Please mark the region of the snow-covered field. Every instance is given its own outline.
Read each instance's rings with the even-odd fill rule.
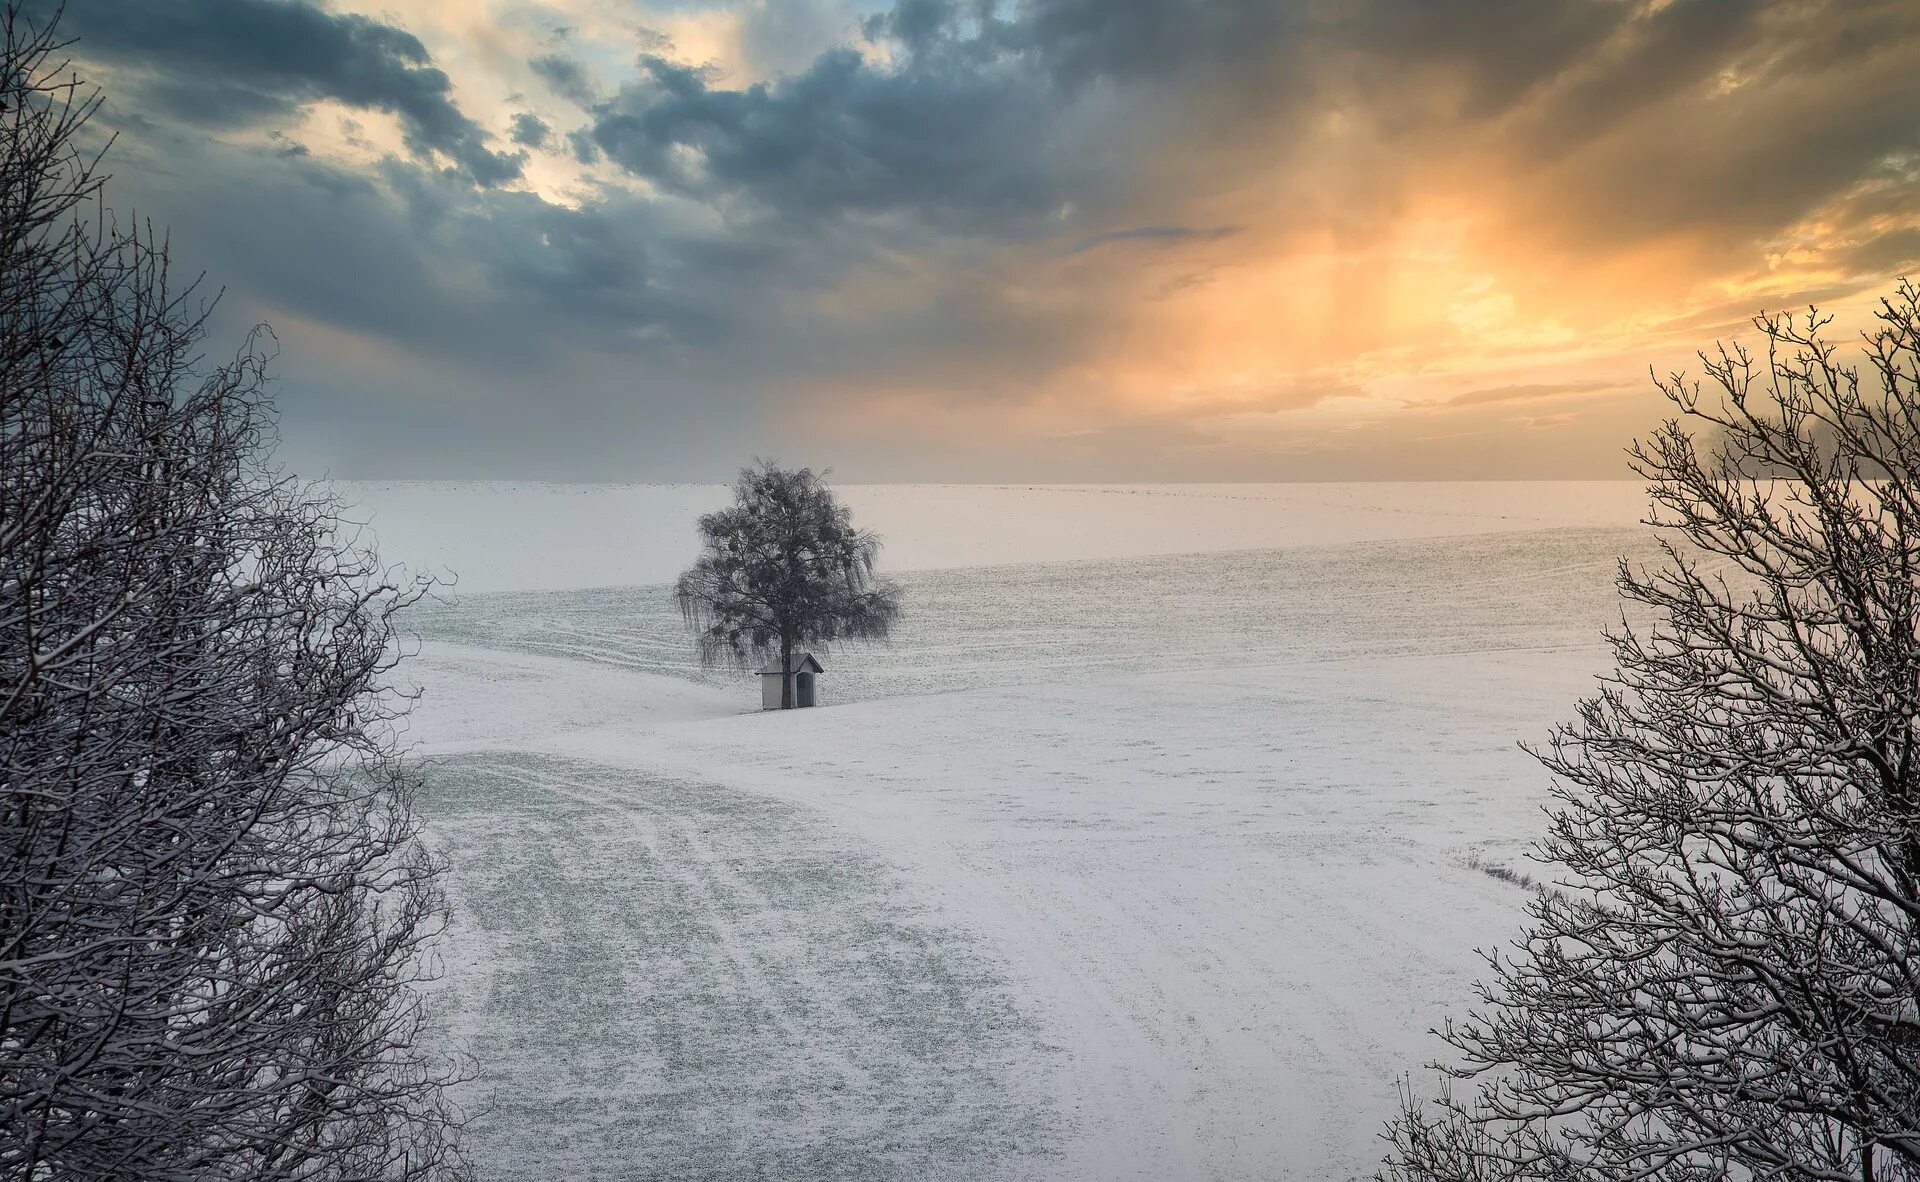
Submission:
[[[759,714],[753,679],[698,671],[660,582],[693,555],[691,520],[718,490],[422,485],[357,486],[389,557],[464,568],[458,601],[421,610],[414,739],[435,759],[424,803],[433,839],[452,856],[455,914],[444,1005],[484,1071],[466,1095],[482,1177],[503,1180],[670,1178],[1346,1179],[1371,1172],[1399,1077],[1440,1051],[1426,1029],[1466,1002],[1479,948],[1514,932],[1525,892],[1484,867],[1523,868],[1546,780],[1515,745],[1562,719],[1605,662],[1598,630],[1618,614],[1609,581],[1617,555],[1652,556],[1634,485],[1213,486],[1115,490],[895,487],[850,490],[856,513],[888,534],[910,607],[893,647],[829,655],[821,710]],[[602,587],[608,572],[645,572],[636,586]]]

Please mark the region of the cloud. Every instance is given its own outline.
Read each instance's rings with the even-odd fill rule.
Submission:
[[[1552,414],[1528,416],[1522,416],[1517,421],[1528,430],[1549,430],[1572,425],[1580,420],[1575,412],[1558,412]]]
[[[544,147],[547,143],[551,128],[546,121],[531,113],[523,112],[514,116],[511,138],[514,143],[536,149]]]
[[[562,53],[552,52],[529,59],[529,67],[553,89],[556,94],[584,108],[592,106],[597,100],[597,88],[587,67],[582,63]]]
[[[649,54],[641,59],[642,73],[596,110],[591,139],[606,156],[628,173],[684,196],[711,202],[736,202],[769,216],[806,222],[900,211],[944,228],[1017,235],[1049,216],[1083,178],[1050,151],[1046,96],[1039,80],[1022,71],[962,60],[895,70],[876,66],[854,49],[824,52],[803,72],[740,90],[723,89],[710,71]]]
[[[234,303],[331,342],[288,404],[295,423],[326,421],[342,453],[377,467],[440,430],[464,448],[468,470],[660,476],[729,469],[744,451],[810,446],[852,475],[1008,475],[993,457],[1081,476],[1210,476],[1225,455],[1237,476],[1614,472],[1631,400],[1605,396],[1770,307],[1817,298],[1850,307],[1920,251],[1920,11],[1901,0],[1456,0],[1210,0],[896,1],[871,12],[839,0],[678,4],[635,13],[581,0],[478,6],[307,0],[70,0],[67,29],[114,90],[116,191],[174,224]],[[392,113],[405,140],[381,151],[383,125],[365,112]]]
[[[1920,223],[1879,234],[1860,242],[1849,250],[1844,260],[1849,269],[1856,272],[1877,273],[1907,272],[1920,270]]]
[[[1601,380],[1558,383],[1541,383],[1509,385],[1477,389],[1449,397],[1434,405],[1446,408],[1477,407],[1495,404],[1530,403],[1589,393],[1617,387],[1618,383]]]
[[[138,0],[69,0],[61,14],[62,32],[80,39],[86,57],[113,63],[137,93],[118,98],[142,100],[157,115],[186,122],[218,126],[269,122],[321,98],[399,116],[408,149],[419,157],[443,156],[479,185],[499,185],[521,176],[521,158],[488,149],[489,136],[453,102],[449,77],[434,65],[422,41],[404,29],[353,13],[336,14],[301,0],[177,0],[160,6]],[[36,4],[43,20],[53,9]]]

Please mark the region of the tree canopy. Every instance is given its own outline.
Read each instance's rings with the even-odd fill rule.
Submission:
[[[819,475],[806,468],[785,469],[767,460],[742,470],[733,487],[733,504],[698,519],[704,553],[676,582],[675,600],[692,629],[703,662],[744,667],[778,657],[785,669],[802,646],[825,648],[840,640],[885,640],[898,614],[901,594],[895,585],[874,575],[880,539],[852,525],[851,516]],[[783,692],[783,707],[792,705],[790,680]]]

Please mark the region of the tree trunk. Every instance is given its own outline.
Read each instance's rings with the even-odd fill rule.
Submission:
[[[794,708],[794,675],[792,669],[792,641],[790,636],[783,634],[781,641],[781,674],[782,678],[781,703],[781,710]]]

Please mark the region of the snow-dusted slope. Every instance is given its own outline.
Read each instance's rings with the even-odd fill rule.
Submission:
[[[415,738],[438,759],[425,799],[433,836],[453,857],[457,921],[448,954],[448,1009],[485,1069],[470,1093],[482,1176],[497,1179],[733,1178],[1340,1179],[1369,1173],[1399,1077],[1440,1050],[1424,1031],[1466,1002],[1480,947],[1513,933],[1525,892],[1475,865],[1519,866],[1546,780],[1514,744],[1564,717],[1604,661],[1597,630],[1616,614],[1608,583],[1615,554],[1647,552],[1638,530],[1570,530],[907,574],[912,615],[894,648],[830,656],[822,709],[760,715],[748,679],[696,676],[658,588],[470,596],[423,616]]]

